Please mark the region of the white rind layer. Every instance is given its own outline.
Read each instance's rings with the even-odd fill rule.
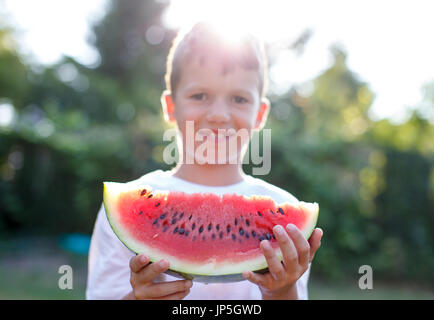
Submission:
[[[217,263],[215,259],[210,258],[209,261],[200,264],[187,262],[182,260],[135,240],[133,236],[125,229],[121,226],[116,208],[118,198],[121,193],[139,189],[137,184],[126,183],[104,182],[104,203],[107,216],[109,222],[116,235],[129,249],[138,254],[145,253],[150,257],[150,261],[154,262],[165,259],[170,261],[170,269],[183,274],[188,277],[192,278],[196,275],[201,276],[218,276],[239,274],[246,270],[254,271],[258,270],[267,269],[267,264],[265,259],[258,246],[258,255],[254,258],[249,258],[239,262],[230,261]],[[310,211],[310,218],[302,232],[305,239],[309,238],[317,222],[319,207],[317,203],[308,203],[300,201],[298,205],[303,207]],[[140,190],[144,188],[160,193],[165,191],[154,190],[149,186],[140,186]],[[280,249],[276,247],[275,252],[281,260],[282,256]],[[220,282],[204,277],[204,282]]]

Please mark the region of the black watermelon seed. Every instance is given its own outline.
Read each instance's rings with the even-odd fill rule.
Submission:
[[[209,232],[212,228],[212,226],[211,222],[208,226],[208,230]]]
[[[260,238],[259,236],[259,241],[262,241],[266,239],[265,237],[261,236]]]
[[[162,213],[164,214],[160,215],[160,219],[163,220],[165,218],[166,214],[167,213]]]
[[[166,224],[164,227],[163,225],[163,231],[164,233],[167,229],[168,228]]]
[[[212,237],[212,239],[215,239],[215,234],[213,232]]]
[[[271,208],[270,211],[273,215],[275,214],[273,210]]]
[[[262,215],[260,211],[256,212],[258,213],[258,215],[262,217]]]
[[[194,230],[196,226],[194,222],[192,225],[192,230]]]
[[[189,216],[188,220],[191,220],[192,216],[191,214],[190,217]]]
[[[153,224],[156,224],[158,222],[158,218],[154,220]]]
[[[179,217],[180,220],[184,215],[184,213],[182,212]]]
[[[266,237],[268,241],[269,239],[270,241],[271,237],[269,233],[266,233],[265,237]]]
[[[237,225],[238,221],[236,217],[234,220],[234,224]]]
[[[143,214],[143,211],[141,211],[140,210],[139,215]]]
[[[202,233],[204,228],[203,227],[202,225],[199,229],[199,233]]]
[[[145,189],[142,190],[140,195],[142,196],[146,194],[147,190]]]
[[[219,227],[220,228],[218,223],[216,226],[216,230],[219,231]]]
[[[173,233],[177,233],[178,231],[178,227],[176,227],[173,232]]]
[[[223,232],[220,232],[219,237],[221,240],[223,237]]]
[[[244,233],[244,231],[241,227],[239,230],[240,235],[242,236]]]
[[[246,220],[246,225],[249,226],[250,224],[249,220]]]
[[[175,224],[177,220],[175,217],[173,220],[172,218],[171,224]]]
[[[152,194],[150,194],[147,198],[149,199],[150,198],[154,195]]]
[[[279,208],[278,210],[283,216],[284,214],[284,212],[282,208]]]
[[[175,218],[177,216],[178,212],[176,212],[173,214],[173,218]]]
[[[160,202],[159,202],[154,206],[157,207],[160,205]]]
[[[273,239],[276,239],[274,233],[272,236]]]
[[[227,231],[227,233],[229,233],[231,228],[230,228],[229,224],[226,229]]]
[[[254,231],[252,231],[252,236],[255,237],[256,236],[256,232]]]
[[[246,238],[249,238],[249,235],[247,231],[245,234]]]
[[[185,231],[184,228],[180,228],[179,230],[179,234],[184,234]]]
[[[235,240],[236,238],[235,234],[232,234],[232,239]]]
[[[188,236],[189,235],[189,231],[187,229],[185,232],[185,236]]]

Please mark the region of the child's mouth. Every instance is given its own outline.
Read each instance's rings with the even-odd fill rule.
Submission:
[[[209,129],[205,130],[199,130],[198,135],[202,137],[203,139],[208,140],[213,139],[217,143],[221,143],[224,141],[228,141],[231,137],[235,136],[235,130],[231,129],[232,130],[225,130],[219,129],[221,130],[212,129]]]

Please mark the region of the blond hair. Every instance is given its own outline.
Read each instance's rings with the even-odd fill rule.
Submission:
[[[222,36],[214,26],[206,22],[198,22],[190,29],[180,31],[174,40],[167,58],[165,79],[166,87],[174,97],[176,92],[177,84],[179,83],[182,71],[182,66],[189,62],[193,57],[197,59],[202,66],[209,56],[216,57],[221,64],[223,75],[231,71],[238,66],[248,70],[257,70],[259,78],[259,93],[261,98],[265,97],[267,86],[267,62],[264,45],[263,41],[249,33],[243,34],[237,42],[228,43]]]

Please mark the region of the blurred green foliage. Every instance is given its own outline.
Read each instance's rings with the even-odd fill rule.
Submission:
[[[129,1],[112,1],[110,10],[102,21],[94,27],[95,45],[101,56],[99,67],[87,68],[69,57],[50,67],[40,67],[23,62],[13,44],[11,29],[0,28],[0,112],[4,118],[0,123],[0,234],[5,235],[21,233],[57,234],[63,232],[92,232],[94,221],[102,200],[102,181],[129,181],[157,168],[170,169],[162,160],[164,122],[160,109],[160,95],[164,87],[165,59],[175,33],[162,27],[161,15],[166,5],[162,2],[133,0]],[[406,123],[395,125],[387,120],[373,121],[367,116],[374,97],[369,85],[359,79],[347,66],[345,52],[337,46],[331,50],[335,63],[310,83],[291,88],[281,96],[269,95],[272,107],[267,127],[272,129],[272,171],[264,179],[292,193],[299,199],[320,204],[319,226],[325,231],[321,249],[316,256],[314,272],[321,276],[334,279],[356,276],[359,266],[369,263],[382,278],[434,283],[434,188],[434,84],[427,84],[425,106],[415,109]],[[245,169],[248,174],[251,166],[246,164]]]

